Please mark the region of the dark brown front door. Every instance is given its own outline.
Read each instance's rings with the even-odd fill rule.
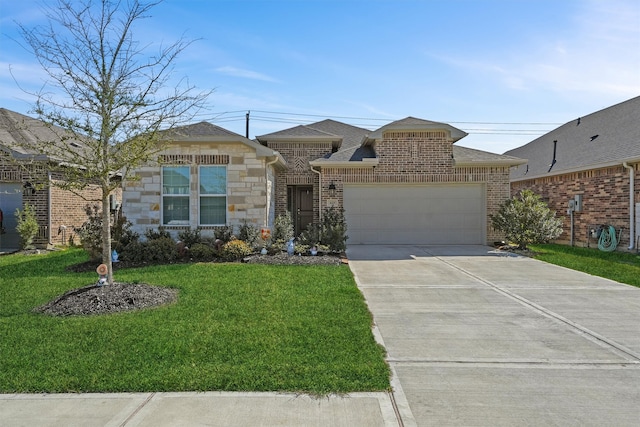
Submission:
[[[313,223],[313,187],[309,186],[294,186],[290,188],[289,194],[290,198],[289,203],[292,214],[295,234],[298,235],[306,229],[308,224]]]

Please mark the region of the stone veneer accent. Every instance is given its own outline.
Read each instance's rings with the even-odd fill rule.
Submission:
[[[612,225],[618,229],[624,228],[619,244],[617,249],[625,249],[630,245],[629,232],[629,171],[621,166],[594,169],[526,180],[511,183],[511,192],[514,197],[523,189],[528,189],[539,195],[557,215],[563,218],[563,233],[558,239],[558,243],[569,243],[571,239],[570,232],[570,217],[567,213],[568,201],[576,195],[583,195],[583,211],[574,213],[574,245],[586,246],[588,241],[588,229],[601,224]],[[639,164],[632,165],[635,169],[635,202],[640,204],[640,177],[638,173]],[[596,239],[591,239],[588,246],[597,247]]]
[[[205,143],[172,144],[166,148],[160,157],[163,165],[190,165],[191,177],[190,210],[190,226],[164,226],[176,237],[180,230],[199,228],[198,166],[209,164],[227,164],[227,224],[237,228],[245,221],[259,228],[269,224],[267,214],[268,192],[272,186],[265,175],[266,161],[256,157],[256,151],[245,145],[236,143]],[[130,180],[125,183],[123,205],[124,215],[132,221],[132,230],[142,234],[149,228],[158,228],[161,224],[162,205],[161,182],[161,167],[157,165],[148,165],[135,171],[136,180]],[[202,226],[203,234],[213,234],[214,226]],[[269,171],[269,179],[273,179],[273,172]]]

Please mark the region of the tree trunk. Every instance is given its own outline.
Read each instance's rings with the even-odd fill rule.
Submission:
[[[108,267],[107,282],[109,285],[113,284],[113,269],[111,255],[111,233],[110,226],[111,224],[109,198],[109,192],[108,188],[103,188],[102,191],[103,198],[102,199],[102,262]]]

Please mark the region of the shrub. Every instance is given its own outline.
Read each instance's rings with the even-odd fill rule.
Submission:
[[[277,216],[274,221],[273,229],[271,235],[271,241],[274,246],[278,246],[286,247],[287,242],[294,237],[294,230],[292,217],[290,212],[287,211],[286,213]]]
[[[119,255],[121,260],[126,261],[133,263],[139,263],[146,262],[148,242],[133,241],[123,248]]]
[[[195,243],[190,248],[190,254],[194,261],[210,261],[216,258],[216,250],[212,247],[206,244],[202,243]]]
[[[348,237],[346,233],[347,228],[344,216],[344,209],[340,208],[330,207],[324,210],[321,224],[315,223],[309,224],[306,230],[300,236],[300,243],[307,246],[322,245],[328,247],[330,252],[343,252],[346,248],[346,241]]]
[[[239,229],[238,239],[247,243],[251,248],[255,249],[261,247],[263,242],[261,237],[260,230],[255,226],[246,222],[244,219],[243,222]]]
[[[245,242],[241,240],[231,240],[225,244],[222,248],[221,253],[222,258],[228,261],[235,261],[239,260],[244,257],[250,255],[252,251],[251,247]]]
[[[496,214],[490,216],[494,229],[503,232],[508,240],[518,245],[519,249],[526,249],[529,244],[540,243],[545,243],[558,237],[562,232],[562,220],[555,217],[555,212],[550,210],[545,202],[541,200],[540,196],[529,190],[522,190],[519,195],[512,198],[503,203]]]
[[[96,260],[102,258],[102,217],[100,208],[96,205],[85,205],[85,212],[88,218],[80,228],[73,228],[80,238],[81,243],[84,249],[92,260]],[[119,215],[111,228],[112,244],[112,248],[118,252],[122,252],[126,246],[139,239],[139,234],[131,230],[132,223],[123,216]]]
[[[165,239],[167,238],[171,239],[171,235],[170,234],[164,227],[161,226],[156,229],[147,229],[144,233],[145,237],[149,240]]]
[[[34,207],[27,203],[26,203],[23,210],[16,209],[15,214],[17,221],[16,229],[21,237],[22,249],[33,249],[33,241],[38,234],[39,226],[35,215],[35,211]]]
[[[176,242],[171,237],[160,237],[146,242],[146,253],[145,260],[151,262],[170,262],[178,259],[178,254]]]
[[[191,248],[197,243],[199,243],[202,241],[201,232],[199,228],[191,230],[193,229],[180,231],[178,234],[178,239],[183,242],[186,247]]]
[[[224,242],[228,242],[232,240],[233,234],[233,227],[229,225],[225,226],[217,227],[214,231],[215,238],[220,240]]]

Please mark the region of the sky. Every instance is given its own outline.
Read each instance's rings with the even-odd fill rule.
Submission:
[[[213,90],[206,109],[194,121],[207,121],[244,136],[249,111],[249,138],[329,118],[372,130],[407,116],[448,123],[470,134],[455,144],[498,154],[516,148],[569,121],[640,95],[640,1],[634,0],[192,0],[166,0],[151,9],[150,17],[138,22],[133,33],[144,44],[171,43],[183,36],[194,41],[175,61],[175,78],[187,77],[200,91]],[[46,0],[0,0],[0,107],[30,115],[34,101],[23,89],[42,88],[47,76],[32,55],[22,47],[18,24],[30,28],[45,23],[41,6]]]

